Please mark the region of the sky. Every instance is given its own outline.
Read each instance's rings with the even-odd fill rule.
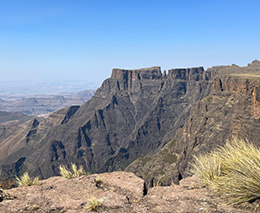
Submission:
[[[185,1],[169,0],[49,0],[0,0],[0,81],[83,81],[95,83],[98,87],[103,80],[109,77],[113,68],[134,69],[155,66],[161,66],[162,70],[167,70],[172,68],[202,66],[206,68],[217,65],[230,65],[234,63],[241,66],[245,66],[254,59],[260,59],[260,0],[189,0]]]

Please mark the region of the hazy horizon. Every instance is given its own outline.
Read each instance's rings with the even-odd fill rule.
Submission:
[[[108,1],[59,0],[55,1],[11,0],[13,1],[1,1],[0,6],[0,65],[1,81],[12,81],[16,82],[27,81],[78,81],[82,80],[100,86],[104,79],[110,77],[113,68],[135,69],[156,66],[161,66],[162,70],[166,70],[178,67],[195,67],[202,66],[206,68],[218,65],[230,65],[234,63],[240,66],[245,66],[253,60],[260,59],[260,30],[258,26],[260,19],[259,11],[260,7],[259,1],[253,0],[244,1],[240,0],[218,1],[173,1],[167,0],[157,1],[149,0],[118,1],[114,0]]]
[[[59,81],[54,80],[46,81],[30,81],[26,80],[22,81],[1,81],[0,79],[0,98],[8,98],[14,96],[18,96],[22,95],[23,96],[46,95],[64,95],[67,93],[84,91],[85,90],[96,90],[100,85],[97,84],[92,82],[82,81],[70,81],[72,80],[65,81],[67,80]]]

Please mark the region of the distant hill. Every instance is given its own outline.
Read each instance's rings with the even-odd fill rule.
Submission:
[[[0,110],[8,112],[21,112],[24,114],[31,116],[37,116],[46,117],[53,112],[60,109],[68,107],[72,105],[82,105],[92,97],[95,91],[96,90],[86,90],[79,92],[68,92],[63,95],[37,95],[31,96],[23,95],[15,96],[17,95],[9,96],[4,96],[5,98],[0,99]]]
[[[0,111],[0,124],[3,125],[18,124],[22,123],[31,119],[31,117],[23,114],[24,113],[18,112],[8,112]]]

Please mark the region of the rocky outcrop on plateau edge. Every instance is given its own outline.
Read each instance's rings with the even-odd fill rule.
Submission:
[[[145,157],[137,160],[128,167],[126,171],[132,171],[145,179],[151,186],[155,183],[168,185],[172,181],[177,182],[184,177],[190,175],[189,171],[193,156],[209,152],[218,146],[223,146],[228,139],[237,138],[246,139],[260,147],[259,135],[260,125],[260,68],[259,61],[255,61],[247,67],[239,67],[235,65],[230,66],[214,67],[206,71],[214,74],[212,90],[209,96],[194,104],[190,114],[185,123],[184,127],[178,130],[172,140],[155,155]]]
[[[153,212],[220,212],[251,212],[243,210],[224,204],[223,200],[218,199],[210,195],[208,191],[202,183],[195,177],[190,177],[182,180],[179,185],[174,185],[166,187],[155,187],[147,191],[143,180],[132,173],[120,172],[114,172],[112,173],[96,174],[88,176],[82,176],[71,179],[65,179],[62,177],[52,177],[46,180],[41,181],[38,185],[28,187],[24,186],[7,190],[0,190],[0,208],[2,213],[17,212],[66,212],[70,213],[87,212],[92,211],[88,208],[89,204],[89,200],[94,198],[100,201],[100,206],[96,207],[96,211],[101,212],[121,213],[128,212],[138,213]]]
[[[4,159],[0,162],[2,166],[2,174],[10,172],[17,173],[27,170],[33,175],[38,175],[42,178],[46,178],[58,174],[58,167],[60,164],[69,165],[72,161],[78,165],[83,165],[85,170],[91,172],[104,172],[124,169],[130,163],[139,157],[144,156],[150,153],[154,153],[161,149],[175,134],[176,130],[183,126],[193,104],[199,100],[204,98],[208,95],[212,85],[211,76],[211,72],[205,72],[202,67],[197,68],[169,70],[167,75],[161,73],[160,67],[153,67],[148,69],[130,70],[114,69],[110,78],[104,81],[102,85],[88,102],[76,110],[70,118],[64,119],[67,122],[60,122],[50,125],[46,121],[40,122],[38,126],[34,128],[28,143],[26,137],[20,140],[23,146],[7,153]],[[52,114],[47,120],[51,118]]]

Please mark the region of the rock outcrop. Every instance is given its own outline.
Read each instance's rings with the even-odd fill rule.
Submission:
[[[10,175],[21,174],[26,170],[32,175],[39,175],[42,179],[58,174],[58,169],[59,164],[69,165],[72,161],[78,165],[83,165],[85,170],[91,172],[104,172],[124,169],[133,161],[139,157],[158,152],[164,145],[174,137],[176,130],[183,126],[193,104],[209,95],[212,84],[210,72],[204,72],[204,68],[174,69],[162,74],[159,66],[145,69],[131,70],[113,69],[111,77],[103,82],[102,86],[97,90],[95,94],[87,103],[76,109],[65,110],[54,113],[34,127],[27,126],[19,135],[0,141],[0,152],[5,153],[0,162],[2,176],[6,174]]]
[[[87,212],[88,203],[91,198],[95,198],[99,200],[101,205],[95,209],[99,212],[112,212],[116,213],[123,212],[143,213],[148,212],[221,212],[249,212],[244,210],[234,208],[224,204],[222,200],[212,197],[204,186],[194,177],[192,177],[182,180],[179,185],[174,185],[166,187],[155,187],[147,191],[144,184],[144,180],[140,179],[132,173],[120,172],[112,172],[114,173],[97,174],[89,176],[83,176],[67,180],[62,177],[52,177],[46,180],[41,181],[38,185],[27,187],[19,187],[4,191],[0,190],[0,209],[2,213],[17,212],[66,212],[70,213]]]

